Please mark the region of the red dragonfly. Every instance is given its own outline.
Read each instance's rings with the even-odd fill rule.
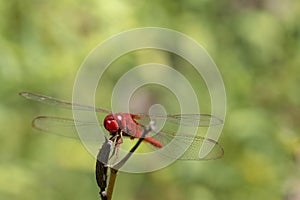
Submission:
[[[116,146],[119,146],[122,142],[123,136],[133,139],[142,137],[143,130],[142,121],[148,120],[159,121],[163,120],[167,123],[183,125],[188,126],[206,127],[223,124],[222,120],[212,115],[206,114],[182,114],[164,115],[166,116],[158,115],[137,114],[125,113],[112,113],[111,111],[101,108],[73,103],[47,96],[28,92],[21,92],[20,95],[28,99],[52,105],[69,109],[74,109],[92,111],[107,114],[103,121],[103,126],[110,134],[113,139],[115,136]],[[187,160],[217,159],[223,156],[224,152],[222,146],[216,141],[209,138],[205,138],[201,136],[197,136],[185,134],[178,139],[184,144],[188,141],[192,141],[191,145],[183,155],[178,159]],[[59,117],[39,116],[33,120],[32,125],[36,129],[48,132],[65,132],[66,128],[72,130],[72,134],[76,134],[75,124],[74,119],[63,118]],[[177,132],[165,130],[167,128],[163,128],[153,136],[146,135],[143,141],[156,148],[161,148],[175,138]],[[210,153],[204,158],[199,158],[199,151],[203,143],[212,143],[214,146]],[[79,122],[79,125],[86,126],[95,126],[95,123],[87,122]],[[176,145],[180,145],[179,141]]]

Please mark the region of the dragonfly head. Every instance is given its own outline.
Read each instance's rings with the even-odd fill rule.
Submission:
[[[109,131],[110,133],[114,133],[118,131],[119,130],[119,126],[117,122],[113,116],[114,115],[109,115],[105,117],[104,121],[104,125],[105,129]]]

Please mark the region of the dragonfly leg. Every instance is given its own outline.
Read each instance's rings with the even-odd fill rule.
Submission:
[[[117,133],[116,135],[111,136],[109,140],[113,142],[115,144],[117,143],[116,142],[118,137]],[[109,158],[110,160],[115,153],[116,151],[116,145],[115,146],[114,144],[113,150]]]
[[[112,152],[109,158],[110,160],[115,154],[115,161],[116,161],[118,157],[118,153],[120,145],[121,144],[123,143],[123,134],[121,130],[116,133],[118,134],[113,135],[109,140],[113,141],[114,145],[113,151]]]

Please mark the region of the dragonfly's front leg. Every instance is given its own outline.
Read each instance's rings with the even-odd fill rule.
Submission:
[[[120,149],[120,144],[124,143],[123,142],[123,131],[121,130],[119,130],[116,135],[111,138],[110,141],[113,137],[114,143],[115,144],[113,150],[113,151],[110,157],[111,158],[114,154],[115,156],[114,162],[115,161],[117,161],[118,157],[119,147]]]

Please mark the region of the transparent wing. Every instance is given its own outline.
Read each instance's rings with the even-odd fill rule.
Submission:
[[[73,104],[70,102],[69,102],[51,97],[43,95],[27,92],[21,92],[20,95],[27,99],[28,99],[40,102],[51,105],[57,106],[68,109],[72,109],[73,108],[79,110],[83,110],[96,111],[106,113],[110,113],[110,111],[102,108],[99,108],[87,105],[83,105],[75,103]]]
[[[76,128],[75,124],[75,120],[73,119],[64,118],[47,116],[38,116],[32,121],[32,125],[35,129],[64,136],[67,137],[75,138],[79,138]],[[95,128],[99,127],[99,124],[90,122],[80,121],[76,121],[76,124],[82,128]],[[88,136],[88,131],[87,134]]]
[[[218,125],[223,124],[223,120],[222,120],[215,116],[208,114],[181,114],[161,115],[152,115],[139,114],[135,115],[138,116],[137,119],[146,120],[150,121],[151,120],[158,122],[164,121],[167,122],[180,125],[196,127],[205,127],[214,126]]]
[[[216,141],[209,138],[207,138],[199,136],[175,136],[175,133],[169,133],[165,131],[161,131],[160,133],[152,137],[155,139],[159,141],[165,146],[171,142],[171,141],[174,142],[170,150],[170,155],[172,155],[173,150],[176,151],[180,150],[185,151],[183,155],[178,159],[181,160],[207,160],[218,159],[222,157],[223,157],[224,153],[223,147]],[[187,145],[189,145],[187,149],[186,150]],[[201,150],[201,155],[200,153]],[[164,155],[167,156],[169,155]]]

